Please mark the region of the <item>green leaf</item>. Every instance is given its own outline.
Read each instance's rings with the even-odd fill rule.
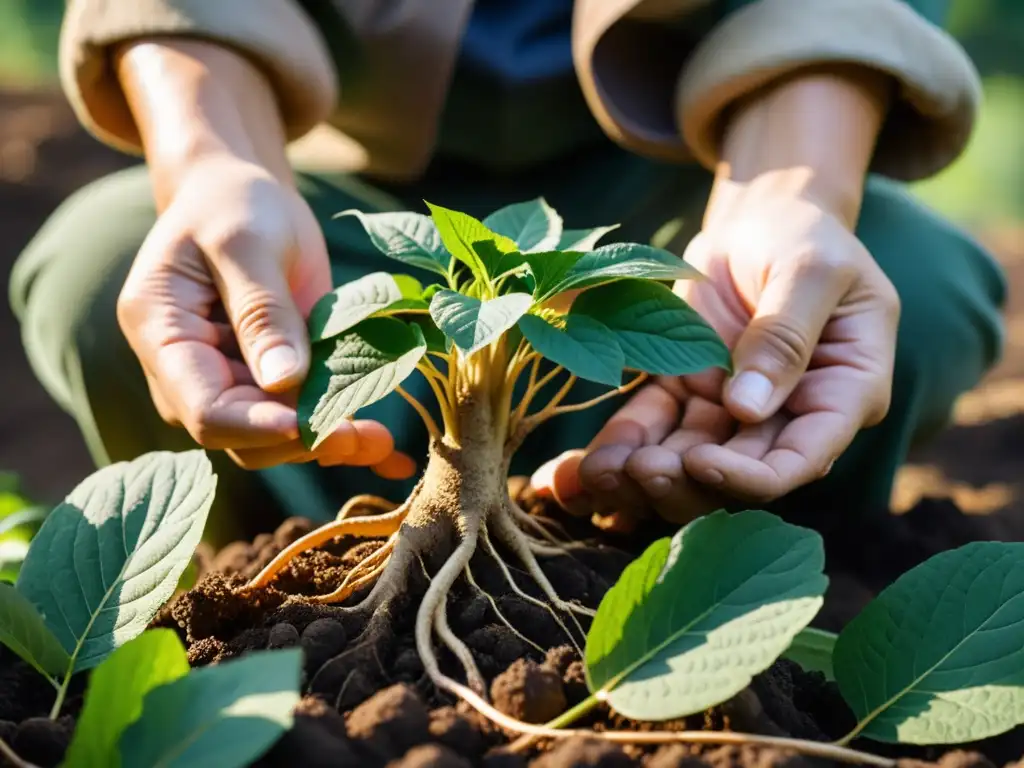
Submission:
[[[599,240],[605,235],[619,228],[619,224],[587,229],[564,230],[557,245],[557,250],[568,251],[566,250],[585,252],[591,251]]]
[[[62,764],[68,768],[117,768],[122,764],[118,745],[123,732],[141,716],[145,696],[152,690],[186,676],[190,668],[185,649],[175,632],[169,629],[156,629],[147,631],[115,651],[93,671],[90,676],[83,709],[78,719],[73,738]]]
[[[804,670],[810,672],[820,672],[830,681],[834,680],[832,659],[837,636],[833,633],[809,627],[801,631],[794,639],[793,643],[782,656],[799,665]]]
[[[216,479],[209,460],[201,449],[180,453],[152,452],[133,461],[113,464],[93,473],[50,513],[35,538],[18,578],[17,589],[32,602],[73,660],[75,672],[95,667],[115,649],[142,633],[159,608],[171,596],[201,537],[214,496]]]
[[[576,298],[568,316],[583,315],[599,320],[614,333],[625,355],[626,366],[657,375],[682,375],[695,373],[710,367],[730,368],[730,353],[718,334],[682,299],[669,288],[658,283],[638,280],[628,280],[591,289]]]
[[[585,661],[589,688],[625,716],[641,720],[663,720],[693,714],[730,698],[748,685],[753,677],[771,665],[820,609],[827,581],[823,574],[824,556],[821,536],[810,530],[789,524],[764,511],[748,511],[732,515],[719,511],[690,523],[671,539],[661,539],[630,565],[601,602],[587,638]]]
[[[439,328],[468,356],[497,339],[526,313],[533,301],[531,295],[519,293],[508,294],[485,302],[451,291],[439,291],[434,297],[430,306],[431,316]]]
[[[427,347],[427,351],[442,354],[446,354],[450,349],[452,345],[452,341],[436,326],[432,318],[427,315],[417,315],[406,318],[409,323],[417,325],[422,333]]]
[[[859,720],[859,734],[878,741],[923,744],[963,743],[989,738],[1024,723],[1024,543],[977,542],[937,555],[911,570],[885,589],[842,631],[836,643],[833,660],[836,681],[843,696]]]
[[[48,628],[43,618],[29,600],[21,594],[10,584],[0,583],[0,641],[45,677],[63,676],[70,664],[70,659],[57,637]]]
[[[145,697],[141,717],[124,732],[120,745],[123,768],[240,768],[249,765],[265,753],[293,724],[293,710],[298,702],[302,659],[301,649],[252,652],[239,659],[199,669],[184,677],[155,689]]]
[[[310,371],[300,393],[298,405],[299,424],[304,443],[312,450],[335,431],[343,421],[360,409],[386,396],[414,371],[427,349],[427,343],[419,326],[393,318],[384,317],[367,319],[331,342],[314,346]]]
[[[476,243],[492,243],[500,253],[511,253],[518,250],[514,241],[487,228],[482,222],[467,214],[437,206],[427,202],[438,231],[445,246],[454,257],[469,268],[474,278],[485,285],[491,272],[476,247]]]
[[[542,196],[533,200],[509,205],[491,214],[483,220],[483,224],[494,232],[506,236],[515,242],[519,251],[544,251],[556,248],[562,233],[562,219]]]
[[[384,271],[369,274],[339,287],[324,296],[316,303],[311,311],[308,322],[310,341],[314,343],[335,337],[377,312],[403,300],[403,294],[394,277]]]
[[[537,352],[581,378],[616,387],[620,387],[625,358],[614,334],[600,322],[582,315],[566,317],[564,329],[558,328],[536,315],[524,315],[519,321],[519,326],[527,340]]]
[[[443,276],[447,275],[451,258],[444,246],[433,221],[426,215],[410,212],[391,212],[367,214],[357,210],[350,210],[338,213],[338,217],[350,215],[358,218],[377,249],[386,256],[411,266],[430,271]]]
[[[571,251],[552,251],[548,252],[506,254],[499,263],[498,270],[502,273],[513,272],[520,267],[534,278],[533,295],[539,299],[550,293],[580,259],[585,255],[581,252]]]
[[[694,279],[700,277],[700,273],[682,259],[668,251],[650,246],[632,243],[614,243],[586,253],[548,295],[552,295],[569,290],[579,290],[626,278],[637,278],[655,280]]]

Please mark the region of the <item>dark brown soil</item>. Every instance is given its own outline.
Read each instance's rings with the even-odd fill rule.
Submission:
[[[244,598],[235,589],[286,545],[310,529],[310,522],[295,518],[251,543],[235,543],[211,558],[198,586],[167,605],[153,625],[174,627],[186,643],[193,666],[217,662],[257,649],[301,646],[305,655],[303,691],[295,728],[256,764],[260,768],[303,766],[386,768],[633,768],[800,768],[824,763],[772,749],[670,745],[645,749],[615,746],[595,738],[542,742],[525,755],[507,754],[502,749],[510,738],[463,704],[435,690],[424,673],[412,637],[415,595],[426,586],[420,573],[413,579],[409,607],[394,611],[391,635],[369,645],[358,642],[362,627],[332,608],[287,600],[288,594],[315,594],[332,590],[345,573],[380,542],[341,540],[299,559],[274,587]],[[529,722],[543,722],[587,697],[581,658],[549,614],[506,591],[497,570],[480,554],[472,564],[479,583],[496,598],[503,615],[545,653],[518,638],[501,623],[486,599],[458,583],[448,603],[452,628],[469,645],[489,685],[492,703],[506,713]],[[880,587],[933,553],[973,539],[1020,539],[1019,533],[1002,517],[976,518],[962,515],[949,502],[924,502],[904,516],[871,526],[838,526],[826,536],[832,583],[819,625],[839,629]],[[781,660],[732,701],[695,717],[658,724],[632,722],[602,707],[577,724],[595,729],[723,729],[823,740],[839,737],[851,727],[852,717],[832,684]],[[43,720],[52,700],[50,690],[8,654],[0,657],[0,735],[27,759],[45,768],[59,763],[81,703],[81,680],[69,700],[66,715],[55,725]],[[622,539],[543,563],[562,596],[594,606],[644,540]],[[865,743],[861,748],[906,758],[905,768],[978,768],[1009,764],[1024,754],[1024,728],[1001,737],[951,751],[893,749]],[[462,676],[455,660],[442,654],[442,665],[452,676]],[[520,586],[531,589],[524,573]]]

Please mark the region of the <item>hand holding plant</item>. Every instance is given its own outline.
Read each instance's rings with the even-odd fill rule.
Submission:
[[[538,474],[537,483],[567,503],[574,495],[587,493],[583,506],[599,498],[606,509],[650,509],[672,521],[720,506],[725,497],[760,502],[774,500],[824,475],[861,429],[878,423],[887,411],[891,392],[899,303],[895,291],[869,253],[838,218],[804,199],[752,190],[718,209],[684,255],[687,261],[708,277],[703,281],[679,281],[675,290],[709,322],[733,351],[734,376],[727,379],[722,370],[658,383],[639,393],[609,423],[584,453],[566,455]]]
[[[330,265],[318,222],[298,191],[284,151],[285,139],[273,90],[259,71],[242,55],[201,40],[151,40],[143,38],[127,42],[114,62],[143,140],[159,217],[135,259],[118,304],[119,323],[145,374],[154,403],[165,421],[185,428],[202,447],[227,451],[241,466],[254,469],[295,461],[319,460],[374,465],[392,455],[392,441],[386,430],[372,422],[340,424],[335,438],[312,452],[300,442],[294,400],[309,367],[309,346],[304,319],[317,299],[331,288]],[[411,473],[411,461],[400,466]]]

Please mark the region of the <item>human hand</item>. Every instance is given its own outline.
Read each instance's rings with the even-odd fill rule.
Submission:
[[[156,408],[167,422],[184,427],[205,448],[226,450],[239,465],[253,470],[287,462],[319,461],[322,465],[347,464],[373,466],[380,475],[406,477],[415,469],[410,458],[394,452],[392,437],[384,427],[370,420],[346,423],[313,454],[300,441],[294,400],[311,362],[304,320],[315,301],[332,288],[326,245],[314,216],[295,188],[258,165],[228,154],[218,154],[193,163],[185,173],[133,263],[118,303],[119,323],[144,370]]]
[[[287,462],[367,465],[384,477],[405,478],[416,469],[410,458],[394,451],[392,437],[382,425],[368,421],[347,422],[315,452],[307,452],[300,440],[295,402],[311,360],[304,320],[315,301],[332,288],[327,248],[315,217],[297,191],[284,149],[286,140],[275,94],[266,78],[246,57],[212,42],[192,39],[129,39],[116,53],[114,64],[141,137],[160,217],[134,261],[118,303],[118,321],[142,365],[155,405],[166,422],[183,426],[202,447],[225,450],[239,465],[253,470]]]
[[[824,475],[860,429],[877,423],[885,415],[890,399],[899,305],[895,290],[864,247],[840,220],[820,205],[800,197],[752,187],[736,198],[726,213],[721,211],[689,246],[685,258],[707,277],[704,281],[682,281],[675,288],[719,333],[733,351],[735,375],[727,381],[721,372],[656,381],[639,392],[613,417],[586,450],[565,455],[539,472],[533,484],[563,500],[597,504],[597,512],[612,513],[612,525],[625,525],[622,512],[638,515],[649,509],[674,522],[685,522],[730,498],[754,502],[771,501]]]
[[[894,288],[853,233],[859,213],[864,181],[893,90],[892,80],[880,71],[842,63],[811,68],[761,89],[733,105],[702,230],[684,255],[708,279],[678,284],[676,289],[720,334],[733,351],[735,375],[727,381],[720,371],[655,383],[640,392],[613,417],[587,450],[571,452],[540,469],[533,485],[571,507],[572,499],[600,493],[598,512],[611,508],[610,525],[622,527],[649,508],[674,522],[685,522],[730,498],[759,502],[774,500],[826,474],[860,429],[882,420],[890,403],[900,301]]]

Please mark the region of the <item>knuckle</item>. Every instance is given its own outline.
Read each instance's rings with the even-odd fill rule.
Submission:
[[[264,253],[268,250],[279,250],[284,247],[290,234],[288,223],[280,221],[280,217],[270,215],[257,217],[248,212],[243,212],[238,214],[212,218],[210,222],[204,225],[197,238],[209,255],[221,254],[233,259],[243,259],[250,255]]]
[[[253,285],[234,300],[237,305],[233,314],[235,331],[239,340],[250,343],[270,333],[279,325],[286,310],[279,298],[271,290]]]
[[[134,284],[128,283],[121,291],[116,302],[116,316],[120,327],[126,332],[143,324],[149,314],[152,304]]]
[[[804,330],[783,317],[774,317],[770,321],[759,323],[759,346],[780,365],[785,368],[803,367],[809,358],[813,345]]]
[[[222,448],[212,413],[209,408],[200,408],[187,415],[183,420],[184,425],[189,434],[198,445],[207,449],[215,449]]]

